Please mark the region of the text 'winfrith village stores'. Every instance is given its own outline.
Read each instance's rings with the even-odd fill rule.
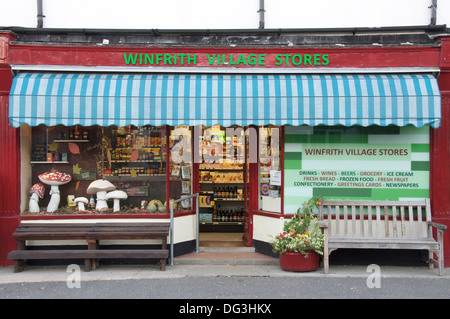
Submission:
[[[274,55],[258,54],[238,54],[234,53],[220,54],[174,53],[124,53],[124,61],[126,65],[175,66],[195,66],[199,65],[220,66],[264,66],[267,64],[278,66],[326,66],[330,63],[328,54],[278,54]]]

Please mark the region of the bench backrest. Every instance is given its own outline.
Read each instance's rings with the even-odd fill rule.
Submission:
[[[397,238],[417,238],[432,237],[431,228],[426,223],[431,220],[431,211],[429,198],[424,200],[410,201],[345,201],[321,200],[321,206],[319,206],[319,219],[327,221],[329,235],[333,237],[353,237],[376,238],[384,238],[388,237]]]

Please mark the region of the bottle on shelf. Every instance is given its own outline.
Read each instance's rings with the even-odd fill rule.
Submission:
[[[217,213],[216,222],[220,222],[222,217],[221,211],[220,209],[220,205],[218,209],[217,208]]]
[[[217,222],[217,210],[216,205],[214,205],[212,218],[213,222]]]

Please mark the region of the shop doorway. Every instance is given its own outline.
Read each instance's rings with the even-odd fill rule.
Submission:
[[[249,205],[248,178],[249,156],[249,139],[245,128],[237,127],[225,128],[218,125],[203,128],[201,136],[202,157],[199,166],[199,203],[200,208],[199,243],[200,247],[244,247],[244,218],[248,215]]]

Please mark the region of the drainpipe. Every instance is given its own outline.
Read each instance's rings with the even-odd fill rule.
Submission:
[[[37,28],[43,28],[43,17],[44,19],[43,10],[43,5],[42,0],[37,0]]]
[[[431,8],[431,15],[430,26],[435,26],[436,24],[437,6],[437,0],[432,0],[432,3],[430,7],[428,8]]]
[[[265,11],[264,6],[264,0],[259,0],[260,7],[258,11],[259,15],[259,20],[260,18],[259,25],[259,29],[264,29],[265,19],[264,15]]]

